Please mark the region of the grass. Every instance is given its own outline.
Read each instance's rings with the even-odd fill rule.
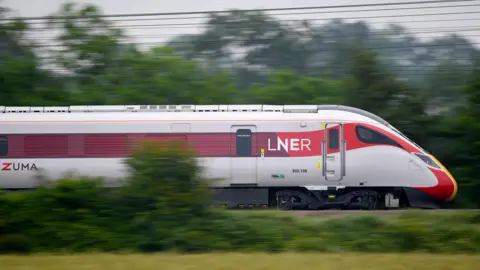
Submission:
[[[347,269],[370,270],[380,269],[385,270],[421,270],[439,270],[476,269],[480,263],[480,255],[389,254],[367,254],[345,253],[330,254],[312,253],[307,254],[289,253],[269,254],[253,253],[249,254],[243,253],[226,253],[222,254],[211,254],[189,255],[165,254],[135,255],[137,254],[113,255],[96,254],[92,255],[43,255],[21,256],[0,256],[0,269],[17,270],[103,270],[107,269],[130,270],[140,269],[145,270],[155,269],[170,270],[202,270],[206,269],[213,270],[254,270],[273,269],[277,270],[288,269],[314,269],[343,270]]]

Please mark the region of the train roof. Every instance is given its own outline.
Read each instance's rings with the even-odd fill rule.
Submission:
[[[241,118],[252,120],[261,118],[266,120],[275,119],[320,119],[332,119],[348,121],[364,121],[380,123],[389,126],[388,122],[374,114],[358,108],[340,105],[112,105],[95,105],[93,106],[38,107],[10,107],[0,106],[0,121],[27,121],[31,122],[40,121],[77,121],[82,120],[86,121],[123,119],[128,120],[136,120],[140,115],[142,120],[157,119],[160,115],[164,120],[167,117],[172,120],[186,120],[190,119],[194,120],[198,119],[207,120],[240,120]],[[134,114],[139,111],[143,114]],[[205,113],[209,113],[207,119]]]

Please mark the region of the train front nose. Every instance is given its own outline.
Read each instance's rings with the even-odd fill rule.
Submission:
[[[437,178],[438,182],[438,187],[437,191],[435,195],[441,200],[448,201],[453,201],[457,195],[458,189],[457,183],[455,179],[449,171],[444,167],[442,163],[437,160],[433,155],[429,155],[432,160],[440,167],[440,170],[431,169]]]

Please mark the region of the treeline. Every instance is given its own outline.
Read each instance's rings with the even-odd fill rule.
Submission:
[[[457,35],[440,37],[432,41],[422,42],[406,29],[394,24],[389,29],[375,30],[364,23],[347,23],[336,20],[321,27],[314,27],[308,24],[288,25],[262,13],[233,11],[225,15],[212,15],[206,24],[206,30],[196,35],[174,37],[167,45],[141,50],[139,45],[124,42],[128,36],[110,21],[98,16],[103,14],[94,5],[80,6],[66,4],[55,14],[66,17],[46,20],[45,25],[57,31],[58,35],[46,45],[28,38],[29,28],[41,27],[37,23],[0,21],[0,28],[0,90],[0,105],[5,106],[36,106],[142,104],[339,104],[358,107],[379,115],[429,151],[445,164],[459,181],[459,192],[456,207],[480,207],[480,180],[477,176],[480,166],[480,132],[479,117],[480,91],[479,51],[467,38]],[[235,49],[249,49],[242,59],[233,59]],[[397,61],[400,55],[411,62],[402,66]],[[8,12],[2,12],[0,16],[9,17]],[[423,48],[420,54],[415,48]]]
[[[423,212],[413,212],[396,216],[361,216],[344,218],[324,218],[297,217],[292,214],[263,211],[228,211],[209,207],[211,192],[208,186],[211,180],[201,178],[201,169],[194,154],[181,143],[171,142],[146,142],[126,161],[131,173],[121,188],[109,189],[102,188],[102,179],[89,179],[73,176],[31,192],[0,193],[0,253],[119,252],[146,252],[169,251],[185,252],[244,251],[276,252],[287,251],[315,251],[332,252],[347,251],[370,252],[408,252],[412,251],[462,253],[478,253],[480,249],[480,212],[445,214],[427,214]]]

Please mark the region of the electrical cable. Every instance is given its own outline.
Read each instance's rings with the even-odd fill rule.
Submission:
[[[255,9],[239,9],[238,12],[261,12],[282,11],[305,10],[328,9],[354,8],[365,7],[395,6],[431,4],[454,3],[473,2],[477,2],[477,0],[432,0],[430,1],[416,1],[404,2],[386,3],[364,4],[337,5],[325,6],[294,7],[286,8],[277,8]],[[33,20],[56,19],[64,19],[68,18],[72,19],[89,18],[107,18],[130,17],[162,16],[181,15],[213,14],[223,13],[227,13],[230,11],[195,11],[193,12],[175,12],[153,13],[120,14],[116,14],[92,16],[52,16],[30,17],[2,18],[0,21],[11,20],[21,20],[26,21]]]
[[[266,9],[236,10],[243,12],[267,12],[282,11],[350,8],[404,5],[433,4],[466,2],[478,2],[473,0],[462,0],[458,1],[423,1],[368,4],[332,6],[301,7]],[[89,18],[125,18],[119,20],[112,20],[108,22],[140,21],[145,20],[174,20],[186,18],[142,18],[150,16],[172,16],[202,14],[206,15],[217,14],[227,14],[232,11],[202,11],[196,12],[152,13],[128,14],[119,14],[92,16]],[[417,44],[407,44],[400,46],[367,46],[363,48],[377,51],[395,49],[410,50],[440,47],[465,46],[465,49],[456,48],[456,53],[464,52],[472,53],[472,46],[480,44],[476,42],[432,44],[427,43]],[[359,20],[389,18],[423,17],[432,16],[479,14],[479,11],[464,11],[460,12],[446,12],[414,14],[401,14],[337,18],[345,20],[355,19]],[[201,26],[208,25],[208,23],[167,23],[163,24],[147,24],[113,25],[109,28],[130,30],[143,27],[171,28],[182,28],[186,29]],[[334,11],[328,12],[324,11],[320,12],[316,11],[299,13],[271,14],[272,15],[290,15],[311,14],[340,13],[394,10],[411,10],[460,7],[480,7],[476,5],[442,6],[430,7],[400,7],[396,9],[358,10]],[[419,33],[460,32],[479,31],[480,26],[427,28],[427,32],[411,31],[407,29],[405,37],[395,38],[389,38],[390,41],[403,39]],[[420,75],[434,70],[441,71],[437,66],[422,65],[406,66],[390,65],[389,69],[412,72],[412,70],[418,71],[410,75]],[[31,17],[0,19],[0,21],[23,20],[31,24],[40,24],[36,20],[55,19],[84,19],[89,17],[72,17],[47,16],[43,17]],[[452,19],[447,19],[415,21],[391,22],[395,24],[411,22],[435,22],[472,21],[477,20],[472,18],[461,18],[456,20]],[[183,44],[186,42],[170,40],[170,42],[132,42],[139,46],[146,45]],[[33,48],[65,48],[60,44],[33,44]],[[130,35],[120,39],[143,38],[158,38],[163,35]],[[458,64],[454,65],[460,73],[472,69],[472,64],[464,64],[465,70]],[[29,29],[34,31],[53,30],[64,27],[37,27]],[[373,29],[374,33],[369,33],[368,37],[387,35],[392,35],[381,31]],[[310,18],[305,21],[331,21],[335,18]],[[326,49],[310,50],[309,53],[332,52],[331,48]],[[306,20],[287,20],[274,20],[281,23],[296,22],[302,22]],[[209,40],[202,40],[203,43],[219,43],[219,38]],[[36,38],[35,41],[55,41],[55,38]],[[351,51],[351,49],[341,48],[335,48],[334,52]],[[245,22],[238,27],[247,27],[256,23]],[[245,53],[231,52],[227,56],[245,55]],[[321,68],[337,68],[334,66],[328,65]],[[474,59],[467,58],[462,60],[474,62]],[[78,29],[89,29],[87,25]],[[442,38],[441,35],[428,38]],[[42,60],[53,59],[52,57],[46,57]],[[236,69],[246,68],[239,65]],[[137,19],[125,19],[133,16]],[[260,40],[265,41],[274,39],[274,38]],[[216,61],[215,64],[221,64],[221,61]],[[267,67],[262,70],[272,70]],[[237,38],[236,42],[243,40]],[[479,36],[474,34],[469,37]],[[334,38],[340,38],[337,34]],[[456,57],[457,61],[462,59]],[[23,39],[24,42],[30,39]],[[436,61],[440,60],[435,56]],[[322,25],[312,25],[318,27]],[[55,22],[60,24],[63,22]],[[344,35],[348,37],[352,35]]]
[[[142,18],[128,19],[108,20],[109,23],[116,22],[137,21],[170,20],[183,20],[204,19],[208,19],[208,16],[181,16],[183,17],[155,18]],[[411,10],[418,10],[418,7],[397,7],[399,8],[376,9],[368,9],[348,10],[344,10],[334,11],[335,14],[339,13],[366,12],[381,12],[388,11]],[[301,12],[287,13],[283,13],[267,14],[273,16],[294,16],[301,15],[324,14],[330,14],[334,12],[331,11],[316,11],[312,12]],[[479,4],[473,5],[457,5],[439,6],[435,6],[421,7],[421,9],[435,9],[446,8],[479,7]],[[41,22],[30,22],[29,25],[42,24]],[[60,23],[62,22],[53,21],[52,24]],[[76,22],[83,22],[80,18]],[[46,20],[50,17],[45,17]]]

